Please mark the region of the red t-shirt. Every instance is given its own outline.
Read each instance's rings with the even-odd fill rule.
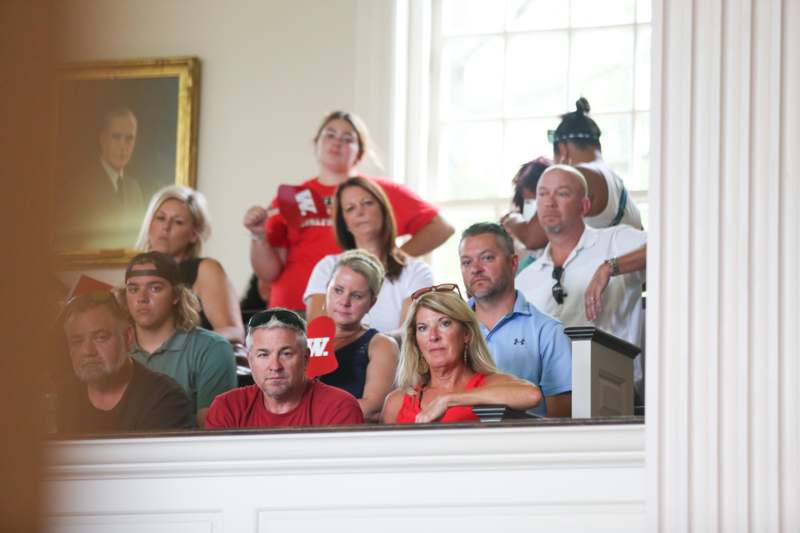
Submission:
[[[416,415],[420,413],[421,409],[420,403],[421,391],[421,387],[419,387],[414,395],[404,395],[403,402],[397,416],[396,423],[415,423]],[[439,422],[451,422],[480,421],[479,417],[473,413],[472,406],[455,406],[447,409],[447,410]],[[482,386],[487,376],[481,373],[476,373],[470,380],[464,388],[464,390],[473,389]]]
[[[204,426],[207,429],[305,426],[352,425],[364,423],[363,415],[358,403],[352,395],[342,390],[317,381],[310,381],[307,385],[301,401],[296,408],[286,414],[276,414],[267,410],[264,404],[262,390],[256,385],[238,388],[217,396],[211,404]]]
[[[317,177],[304,182],[301,186],[311,189],[325,200],[328,210],[327,216],[316,218],[307,218],[304,222],[304,227],[290,227],[284,217],[279,214],[269,217],[265,223],[265,233],[272,247],[287,248],[287,260],[281,273],[271,285],[270,307],[284,307],[297,310],[304,310],[305,306],[302,297],[311,273],[317,262],[327,255],[340,253],[332,228],[332,203],[337,186],[326,186],[319,183]],[[438,215],[438,209],[421,198],[408,188],[384,178],[369,177],[382,187],[393,208],[399,235],[414,235]],[[271,204],[271,208],[277,208],[278,202],[276,197]]]

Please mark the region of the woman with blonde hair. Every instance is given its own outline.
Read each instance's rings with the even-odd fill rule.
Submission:
[[[203,194],[187,186],[171,185],[160,189],[151,199],[140,230],[136,248],[145,251],[157,251],[172,256],[178,263],[182,282],[196,294],[201,304],[200,327],[214,331],[233,343],[242,343],[244,330],[235,290],[219,260],[201,256],[203,242],[209,238],[211,230],[206,200]]]
[[[254,272],[263,281],[272,282],[270,305],[305,312],[303,293],[313,268],[322,257],[340,252],[332,231],[331,210],[332,199],[339,185],[356,174],[355,167],[370,153],[369,138],[365,125],[355,114],[343,111],[334,111],[324,117],[313,139],[319,170],[318,175],[302,183],[299,188],[307,199],[316,196],[327,208],[326,212],[307,211],[300,222],[291,220],[280,213],[278,199],[274,199],[268,208],[254,205],[245,214],[244,225],[251,234],[250,257]],[[394,209],[399,234],[412,236],[403,246],[403,251],[414,257],[426,254],[445,242],[454,230],[439,214],[438,209],[406,187],[385,178],[369,177],[383,189]]]
[[[395,341],[362,323],[364,316],[375,303],[384,281],[384,269],[378,259],[365,250],[350,250],[338,256],[326,293],[326,308],[336,327],[333,345],[338,365],[335,371],[320,378],[322,382],[348,391],[356,398],[366,421],[377,421],[386,396],[392,390],[398,355],[398,347]]]
[[[471,409],[475,405],[506,405],[513,409],[526,410],[535,406],[543,399],[540,389],[534,384],[500,372],[495,365],[473,312],[461,297],[457,284],[442,284],[421,289],[412,296],[412,303],[404,326],[405,334],[398,376],[398,387],[387,397],[381,417],[382,423],[409,423],[479,421]]]

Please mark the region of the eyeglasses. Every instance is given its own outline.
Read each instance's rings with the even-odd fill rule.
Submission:
[[[563,304],[565,298],[568,296],[561,284],[561,278],[564,271],[564,267],[554,267],[552,274],[553,279],[557,282],[552,286],[552,295],[555,300],[559,305]]]
[[[435,285],[428,287],[421,288],[414,292],[411,296],[412,301],[417,299],[425,294],[432,292],[456,292],[459,297],[463,299],[458,285],[454,283],[445,283],[443,284]]]
[[[297,314],[290,310],[282,308],[275,308],[261,311],[253,315],[248,322],[247,327],[249,331],[264,325],[274,318],[281,323],[297,328],[305,332],[306,330],[306,322]]]
[[[353,144],[358,142],[358,138],[354,135],[348,132],[342,133],[337,132],[337,130],[333,129],[329,129],[327,128],[322,131],[321,137],[326,140],[331,141],[340,140],[344,144]]]

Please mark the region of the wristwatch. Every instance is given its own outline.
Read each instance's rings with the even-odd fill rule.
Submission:
[[[620,275],[620,270],[617,259],[616,257],[613,257],[608,259],[604,262],[607,264],[611,267],[611,277]]]

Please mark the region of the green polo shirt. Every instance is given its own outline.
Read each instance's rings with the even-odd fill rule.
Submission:
[[[187,332],[178,330],[163,344],[152,353],[148,353],[135,342],[131,354],[135,359],[152,370],[167,375],[179,383],[187,393],[195,411],[209,407],[216,396],[237,386],[236,368],[232,345],[221,336],[213,332],[197,327]]]

